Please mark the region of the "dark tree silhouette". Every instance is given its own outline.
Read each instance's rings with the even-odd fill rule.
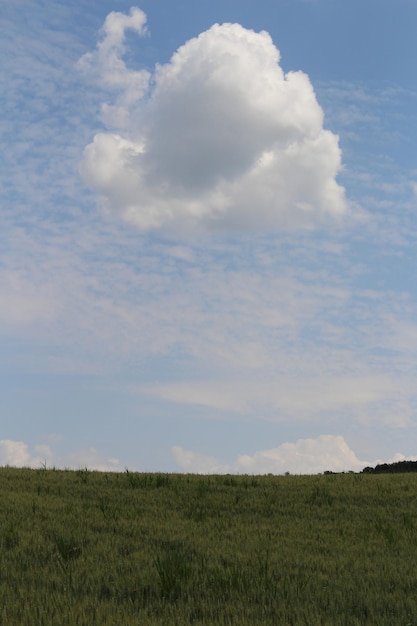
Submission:
[[[374,468],[370,467],[365,467],[362,471],[362,473],[376,474],[387,473],[408,473],[417,472],[417,461],[408,461],[406,460],[388,464],[386,463],[376,465]]]

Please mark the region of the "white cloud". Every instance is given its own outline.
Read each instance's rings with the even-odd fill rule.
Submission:
[[[369,463],[359,460],[341,436],[322,435],[314,439],[301,439],[293,443],[285,443],[275,448],[257,452],[251,456],[243,455],[238,458],[235,465],[237,471],[244,473],[282,473],[287,472],[301,474],[319,473],[327,470],[334,471],[345,471],[350,470],[359,471]]]
[[[220,463],[215,457],[200,454],[190,451],[188,451],[179,446],[172,446],[172,453],[175,461],[181,470],[192,473],[228,473],[231,469],[229,465]]]
[[[0,440],[0,466],[29,467],[36,469],[44,467],[57,467],[63,469],[77,469],[81,467],[99,471],[123,471],[123,467],[118,459],[108,457],[93,447],[72,452],[62,456],[53,451],[50,445],[46,443],[34,445],[32,450],[30,445],[23,441],[9,440]],[[47,439],[56,444],[59,438],[52,436]]]
[[[104,39],[93,53],[82,58],[82,65],[99,68],[104,85],[121,91],[114,105],[106,104],[103,109],[105,123],[113,127],[120,125],[120,132],[99,132],[85,150],[81,171],[86,182],[97,191],[106,207],[122,215],[142,229],[162,227],[185,228],[201,225],[212,228],[270,228],[305,227],[326,216],[340,217],[346,210],[344,191],[335,181],[341,167],[341,155],[337,136],[323,128],[323,113],[307,75],[301,72],[284,73],[279,64],[280,54],[268,33],[248,30],[237,24],[216,24],[178,49],[168,64],[157,66],[151,80],[147,72],[128,70],[121,58],[125,29],[133,27],[142,35],[145,15],[132,8],[130,17],[112,13],[106,20]]]
[[[92,447],[81,450],[68,454],[66,467],[75,468],[85,467],[90,470],[103,471],[123,471],[123,467],[118,459],[113,457],[106,457],[94,447]]]
[[[257,451],[252,455],[240,455],[233,464],[227,465],[212,457],[185,450],[177,445],[171,450],[177,465],[184,471],[199,473],[221,473],[264,474],[268,473],[281,474],[288,472],[295,474],[313,474],[325,471],[361,471],[365,466],[377,464],[358,459],[355,453],[351,450],[342,436],[322,435],[316,438],[300,439],[293,443],[289,442],[268,450]],[[404,455],[398,454],[392,460],[402,460]]]
[[[49,446],[44,444],[44,445],[35,446],[34,455],[30,450],[29,446],[25,442],[12,440],[0,440],[0,466],[4,466],[6,465],[20,467],[31,467],[38,468],[50,461],[53,456],[52,452]]]

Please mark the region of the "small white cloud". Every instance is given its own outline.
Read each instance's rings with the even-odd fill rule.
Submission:
[[[119,125],[120,133],[99,133],[85,150],[81,171],[86,182],[97,191],[106,207],[122,215],[142,229],[170,226],[184,228],[202,225],[212,228],[273,228],[306,227],[326,216],[338,217],[346,211],[345,191],[335,180],[341,166],[341,154],[337,136],[323,128],[323,113],[307,75],[302,72],[284,73],[279,64],[280,54],[267,31],[256,33],[237,24],[217,24],[180,47],[167,64],[157,67],[153,75],[127,69],[122,58],[125,28],[134,28],[142,35],[146,16],[137,9],[132,9],[130,17],[112,13],[105,21],[105,37],[95,52],[82,58],[82,66],[99,67],[105,85],[121,92],[115,105],[104,104],[102,110],[104,122],[114,127]]]
[[[25,442],[13,440],[0,440],[0,466],[4,466],[6,465],[18,467],[41,467],[42,464],[49,463],[53,455],[49,445],[40,445],[35,447],[35,454],[32,454],[29,447]]]
[[[215,457],[205,455],[186,450],[179,446],[174,446],[172,449],[172,453],[176,463],[181,469],[181,470],[192,473],[201,473],[205,474],[214,473],[226,473],[230,471],[231,467],[218,461]]]
[[[22,466],[26,465],[30,457],[27,446],[24,442],[8,440],[0,440],[0,465],[18,465]]]
[[[81,467],[86,467],[90,470],[105,471],[123,471],[123,467],[118,459],[106,456],[93,447],[76,451],[63,456],[56,454],[48,444],[38,444],[33,447],[33,452],[28,444],[22,441],[10,440],[0,440],[0,466],[27,467],[35,468],[50,467],[56,467],[68,469],[77,469]],[[45,438],[56,444],[61,439],[55,436]]]
[[[404,454],[400,453],[396,453],[393,457],[389,459],[389,460],[385,462],[389,464],[392,463],[396,463],[401,462],[406,460],[411,461],[417,461],[417,456],[405,456]],[[378,461],[378,463],[382,463],[382,461]]]
[[[68,454],[68,463],[67,467],[72,468],[86,467],[90,470],[103,471],[122,471],[123,469],[118,458],[107,457],[102,454],[95,447],[91,447],[86,449],[81,450]]]

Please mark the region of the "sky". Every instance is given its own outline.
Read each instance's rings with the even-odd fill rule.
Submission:
[[[416,2],[412,0],[146,0],[134,5],[124,0],[3,0],[0,18],[0,132],[2,147],[0,174],[0,465],[164,472],[309,474],[327,471],[359,471],[367,465],[417,458],[417,75]]]

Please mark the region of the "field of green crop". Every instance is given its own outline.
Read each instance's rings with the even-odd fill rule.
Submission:
[[[207,476],[133,473],[109,474],[93,472],[0,468],[0,624],[6,626],[59,626],[63,625],[102,626],[215,624],[220,625],[326,625],[417,626],[417,474],[384,475],[347,474],[312,476]]]

